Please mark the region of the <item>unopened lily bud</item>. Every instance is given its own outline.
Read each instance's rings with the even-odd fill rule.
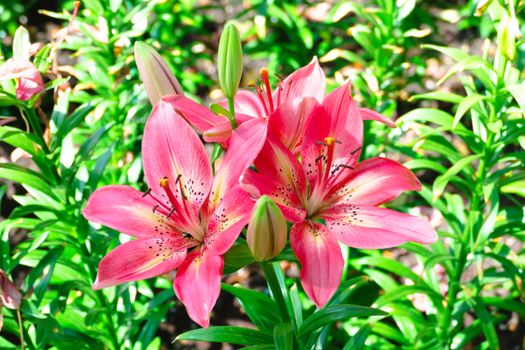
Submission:
[[[156,50],[144,42],[136,42],[134,50],[136,63],[139,70],[140,76],[152,105],[155,105],[163,96],[176,94],[183,95],[183,91],[178,81],[173,74],[167,64]]]
[[[271,201],[267,196],[261,196],[258,200],[255,206],[247,231],[247,243],[257,261],[263,261],[271,259],[275,257],[282,251],[285,246],[287,237],[287,228],[286,221],[281,211],[276,204]]]
[[[236,27],[232,24],[227,24],[221,35],[218,51],[218,76],[220,85],[224,95],[228,98],[233,98],[235,95],[239,86],[243,70],[242,55],[242,47],[239,33]]]
[[[10,309],[18,309],[22,300],[22,296],[20,292],[7,276],[4,271],[0,270],[0,308],[4,306]]]

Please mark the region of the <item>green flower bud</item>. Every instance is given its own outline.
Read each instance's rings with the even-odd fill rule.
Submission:
[[[183,91],[179,83],[171,71],[169,67],[158,52],[146,43],[142,42],[136,42],[134,48],[136,63],[145,88],[152,105],[155,105],[163,96],[176,94],[183,95]]]
[[[235,95],[239,86],[242,74],[243,67],[242,58],[242,48],[239,33],[236,27],[231,24],[227,24],[220,38],[218,53],[218,76],[220,85],[224,95],[228,98],[232,99]]]
[[[267,196],[261,196],[256,204],[247,230],[247,243],[254,256],[256,261],[263,261],[271,259],[277,256],[286,245],[287,235],[287,228],[286,221],[281,211],[276,204],[271,201]]]

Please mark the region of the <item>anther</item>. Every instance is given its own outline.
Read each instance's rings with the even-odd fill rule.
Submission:
[[[155,213],[155,211],[159,206],[160,205],[155,205],[152,210],[153,213]]]
[[[359,147],[355,149],[355,150],[349,153],[352,155],[353,155],[359,151],[360,151],[362,147]]]
[[[186,232],[183,232],[182,234],[183,238],[188,239],[192,238],[192,235]]]
[[[316,144],[324,146],[328,146],[328,144],[323,141],[316,141]]]
[[[152,188],[149,188],[143,193],[142,198],[143,198],[150,194],[152,190],[150,189]]]
[[[335,142],[336,144],[336,142],[335,138],[331,137],[326,137],[324,138],[324,142],[325,142],[327,146],[332,146]]]
[[[177,179],[176,177],[175,185],[179,182],[182,176],[182,174],[178,174]]]
[[[169,183],[169,181],[168,177],[164,177],[159,180],[159,184],[160,186],[165,188],[168,187]]]
[[[323,160],[324,155],[322,154],[318,156],[315,160],[316,163],[320,161],[322,158]]]
[[[175,210],[175,207],[172,207],[168,214],[166,218],[168,218],[172,215]]]

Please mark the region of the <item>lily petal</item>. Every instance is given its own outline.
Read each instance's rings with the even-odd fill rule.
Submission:
[[[396,123],[390,119],[383,115],[373,110],[365,108],[361,108],[359,109],[362,119],[365,120],[373,120],[378,121],[392,128],[393,128],[397,127]]]
[[[174,283],[174,288],[176,295],[184,304],[190,318],[201,326],[205,328],[209,327],[210,314],[220,294],[220,285],[224,262],[222,257],[214,254],[208,250],[201,252],[197,249],[190,253],[178,269]]]
[[[303,98],[298,98],[291,101],[287,101],[281,104],[269,117],[269,129],[284,145],[287,148],[294,153],[298,153],[298,148],[302,141],[307,123],[308,118],[312,116],[311,112],[318,104],[317,100],[313,97],[307,97]]]
[[[319,223],[309,222],[303,222],[292,227],[290,238],[291,245],[294,252],[302,266],[300,272],[301,283],[306,293],[318,307],[323,307],[336,291],[340,283],[344,264],[340,248],[335,238],[330,233],[327,228]]]
[[[182,95],[170,95],[162,98],[162,101],[171,105],[176,112],[183,117],[190,124],[202,133],[211,128],[215,127],[224,123],[228,119],[214,114],[207,108]]]
[[[292,101],[297,98],[308,97],[313,97],[320,103],[322,102],[325,95],[326,87],[326,79],[324,73],[319,64],[317,57],[314,57],[309,64],[297,70],[284,79],[281,86],[282,90],[279,94],[279,88],[273,94],[273,100],[278,102],[276,103],[283,103],[286,101]]]
[[[198,222],[198,211],[208,196],[212,181],[212,169],[204,147],[196,133],[174,109],[169,103],[161,100],[154,108],[146,124],[142,143],[143,163],[145,175],[148,185],[157,196],[168,205],[174,205],[177,213],[182,217]],[[160,180],[167,177],[169,191],[175,199],[168,202],[170,196],[160,184]]]
[[[267,114],[263,105],[261,101],[257,95],[252,91],[240,89],[237,93],[234,98],[234,104],[235,114],[239,113],[259,118],[265,118]],[[227,100],[220,103],[225,107],[227,107]]]
[[[173,236],[169,237],[158,237],[154,238],[133,240],[120,245],[114,249],[102,259],[99,265],[97,277],[92,289],[100,289],[120,284],[126,282],[141,280],[150,278],[164,274],[175,269],[183,262],[186,255],[187,248],[196,245],[196,241],[178,236]]]
[[[435,231],[426,219],[383,208],[346,204],[342,204],[334,207],[326,211],[322,215],[326,222],[326,225],[339,241],[351,247],[366,249],[382,249],[396,246],[409,241],[425,244],[429,244],[434,243],[437,239],[437,235]]]
[[[418,191],[421,189],[421,185],[416,177],[411,171],[400,164],[392,160],[384,158],[376,157],[361,162],[356,166],[354,171],[349,172],[349,175],[341,185],[334,189],[330,201],[340,204],[355,204],[371,206],[377,206],[393,200],[403,192],[413,190]]]
[[[243,174],[241,181],[241,186],[253,196],[258,197],[262,195],[266,195],[272,199],[282,209],[283,213],[287,219],[293,222],[298,222],[304,219],[305,213],[303,206],[306,196],[306,180],[304,172],[297,158],[278,140],[269,132],[266,141],[258,157],[255,159],[254,164],[258,171],[248,170]]]
[[[132,187],[120,185],[113,185],[100,188],[91,195],[86,206],[83,211],[83,216],[89,220],[109,227],[126,234],[141,238],[146,238],[160,234],[165,234],[169,235],[177,233],[170,220],[166,218],[167,212],[162,215],[163,208],[157,206],[156,202],[150,196],[146,196]],[[154,212],[153,208],[156,206],[158,207]]]
[[[322,105],[317,106],[312,112],[312,116],[308,121],[301,149],[302,162],[311,185],[312,191],[316,189],[316,197],[323,197],[327,188],[332,187],[340,183],[340,178],[345,176],[347,170],[355,165],[359,159],[363,136],[363,123],[357,105],[352,99],[350,93],[350,84],[346,83],[335,90],[325,98]],[[319,178],[317,160],[324,148],[318,144],[324,141],[327,136],[337,141],[333,150],[333,158],[328,181],[323,181],[324,188],[316,188],[316,182]]]
[[[226,253],[233,244],[239,235],[242,229],[249,221],[252,210],[255,203],[244,190],[237,186],[226,193],[213,213],[207,226],[205,241],[206,246],[215,254],[220,255]]]
[[[216,174],[209,200],[209,212],[213,212],[218,205],[220,200],[225,196],[226,192],[237,186],[243,171],[249,167],[260,152],[266,138],[267,128],[267,121],[264,119],[255,118],[242,124],[233,132],[228,145],[228,149],[219,169]]]

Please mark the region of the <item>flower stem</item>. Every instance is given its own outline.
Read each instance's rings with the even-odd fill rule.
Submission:
[[[19,326],[20,342],[21,346],[21,350],[24,350],[25,348],[24,334],[23,329],[23,325],[21,313],[19,309],[16,309],[16,312]]]
[[[277,276],[275,272],[275,263],[264,262],[260,262],[260,265],[263,271],[272,295],[277,304],[284,322],[290,321],[290,317],[285,301],[284,295]]]
[[[234,103],[234,97],[226,99],[228,100],[228,107],[230,115],[229,114],[229,119],[233,129],[237,128],[237,123],[235,118]]]

